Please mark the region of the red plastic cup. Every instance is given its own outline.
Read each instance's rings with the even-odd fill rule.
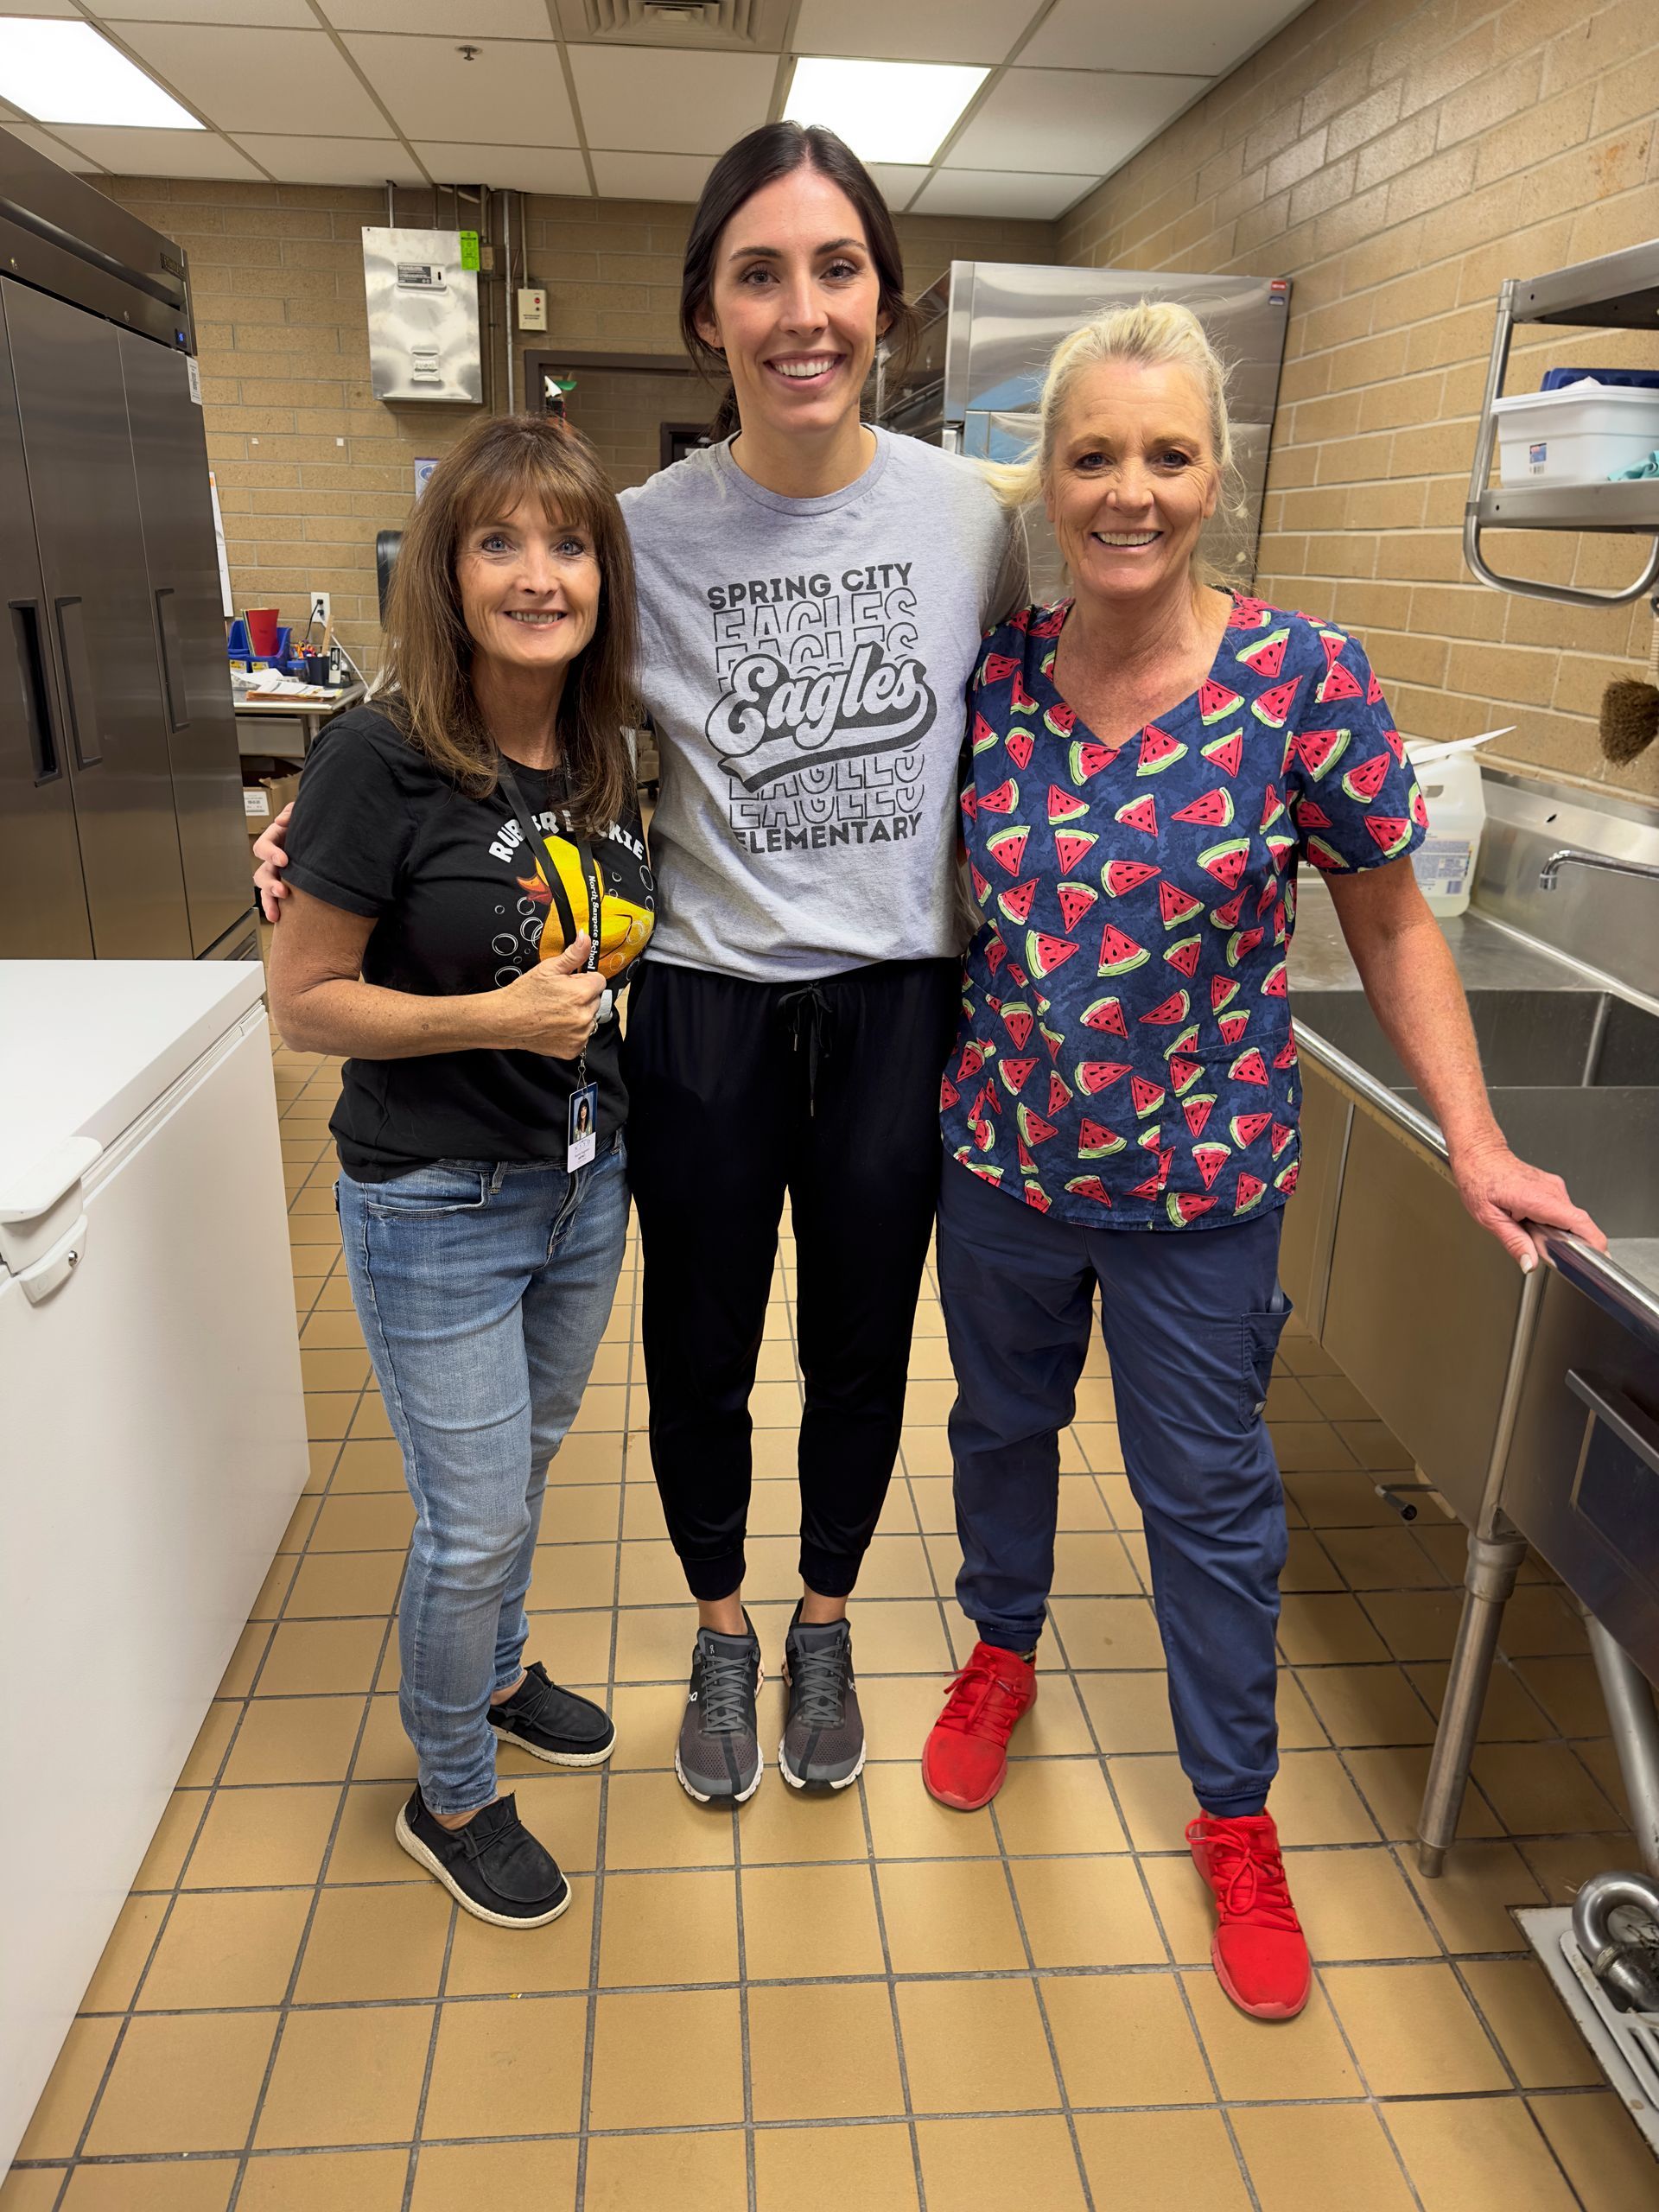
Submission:
[[[244,618],[247,626],[252,656],[261,658],[271,658],[276,652],[279,626],[279,608],[245,609]]]

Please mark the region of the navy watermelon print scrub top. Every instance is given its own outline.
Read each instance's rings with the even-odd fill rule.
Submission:
[[[1297,1181],[1299,1073],[1285,979],[1300,860],[1336,875],[1400,859],[1422,841],[1427,812],[1376,679],[1358,642],[1332,625],[1238,594],[1209,677],[1198,691],[1120,746],[1099,744],[1054,687],[1055,650],[1068,605],[1025,610],[989,636],[977,667],[969,708],[972,774],[960,798],[971,884],[982,921],[965,963],[963,1020],[941,1088],[946,1151],[964,1166],[1037,1209],[1091,1227],[1211,1228],[1283,1205]]]

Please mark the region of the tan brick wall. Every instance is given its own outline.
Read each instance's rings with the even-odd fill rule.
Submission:
[[[1516,734],[1493,749],[1514,760],[1659,795],[1659,746],[1622,772],[1602,761],[1593,718],[1605,682],[1646,658],[1653,626],[1645,601],[1623,611],[1586,611],[1478,588],[1463,569],[1459,536],[1499,283],[1624,247],[1659,233],[1659,8],[1650,0],[1319,0],[1061,222],[1060,258],[1090,264],[1289,276],[1294,280],[1287,359],[1272,446],[1259,575],[1264,592],[1357,627],[1408,733],[1452,736],[1513,721]],[[1508,532],[1485,542],[1496,566],[1517,575],[1605,588],[1637,573],[1645,540]],[[1509,390],[1534,389],[1554,362],[1659,366],[1652,335],[1522,330],[1512,357]]]
[[[276,604],[302,616],[308,591],[328,589],[337,630],[365,669],[372,669],[379,641],[372,548],[378,530],[400,526],[409,509],[415,458],[439,454],[474,417],[472,410],[382,404],[371,396],[359,229],[385,221],[385,194],[373,189],[100,177],[111,197],[188,248],[194,282],[209,452],[219,482],[236,605]],[[524,351],[677,352],[678,271],[691,210],[682,205],[533,199],[524,203],[524,281],[547,287],[550,333],[521,341],[515,389],[521,394]],[[954,257],[1053,260],[1056,231],[1047,224],[903,218],[900,227],[910,284],[918,290]],[[594,372],[576,394],[577,410],[600,398],[622,482],[639,480],[642,445],[655,452],[660,378],[613,378],[602,388]],[[400,194],[398,218],[413,225],[429,219],[421,194]],[[713,406],[702,385],[695,385],[690,418]]]

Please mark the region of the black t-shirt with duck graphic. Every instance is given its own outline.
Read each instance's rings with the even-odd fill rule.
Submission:
[[[386,988],[429,996],[464,995],[506,986],[564,944],[561,906],[585,930],[589,911],[579,855],[559,804],[563,776],[513,763],[513,774],[537,819],[534,851],[504,790],[480,800],[463,794],[374,707],[359,707],[330,723],[307,760],[288,836],[288,882],[308,894],[375,923],[363,957],[364,981]],[[578,1065],[525,1051],[478,1049],[389,1060],[348,1059],[332,1127],[344,1170],[358,1181],[383,1181],[438,1158],[537,1160],[563,1166],[568,1112]],[[602,884],[601,967],[614,988],[649,938],[655,917],[655,889],[637,816],[587,841]],[[597,1127],[601,1149],[625,1122],[627,1099],[618,1066],[618,1023],[604,1021],[586,1052],[587,1079],[598,1085]],[[550,866],[571,897],[551,900],[546,881]]]

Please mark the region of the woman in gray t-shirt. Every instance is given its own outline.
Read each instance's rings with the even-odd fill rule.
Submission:
[[[690,226],[681,321],[690,350],[730,373],[734,432],[623,495],[642,598],[643,691],[662,749],[662,798],[650,833],[660,906],[652,951],[633,986],[624,1065],[631,1096],[629,1145],[644,1251],[643,1327],[653,1463],[670,1531],[701,1614],[676,1770],[696,1798],[743,1802],[762,1777],[754,1706],[761,1652],[741,1595],[753,1463],[750,1402],[763,1351],[773,1353],[766,1388],[796,1404],[783,1308],[770,1326],[768,1302],[785,1195],[794,1232],[796,1349],[804,1382],[799,1440],[802,1590],[782,1655],[790,1703],[779,1761],[791,1784],[846,1787],[864,1763],[845,1605],[882,1508],[901,1433],[912,1325],[938,1185],[938,1079],[955,1025],[963,933],[956,904],[954,823],[967,688],[982,632],[1014,594],[1007,516],[969,463],[861,424],[858,404],[880,336],[902,346],[911,328],[893,221],[867,171],[832,133],[778,123],[752,132],[716,163]]]

